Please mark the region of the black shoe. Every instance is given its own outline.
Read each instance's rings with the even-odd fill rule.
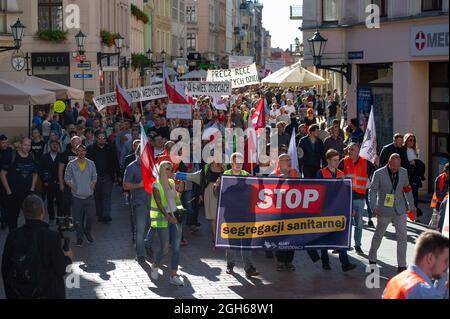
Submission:
[[[339,254],[339,251],[338,250],[334,250],[330,253],[335,254]]]
[[[106,224],[107,223],[112,222],[112,218],[110,217],[104,217],[103,220]]]
[[[360,246],[355,246],[354,249],[355,247],[355,252],[359,255],[361,256],[365,254],[364,253],[361,248]]]
[[[253,266],[251,267],[250,268],[246,270],[246,277],[249,278],[256,276],[258,276],[260,274],[257,270],[256,272],[256,268],[254,268]]]
[[[104,218],[100,216],[97,217],[98,222],[104,222]]]
[[[406,270],[408,268],[406,267],[398,267],[398,274],[399,274]]]
[[[291,271],[295,271],[296,269],[296,267],[291,263],[286,263],[285,266],[287,270]]]
[[[274,257],[273,251],[265,251],[265,257],[269,259],[273,259]]]
[[[234,272],[234,265],[230,264],[227,265],[226,273],[229,274],[233,274]]]
[[[350,264],[348,264],[344,266],[343,264],[342,269],[343,272],[347,272],[352,270],[356,268],[357,267],[356,264],[348,263]]]
[[[280,262],[278,262],[277,265],[276,270],[280,272],[287,271],[287,268],[286,263]]]
[[[90,233],[85,233],[85,235],[86,239],[89,244],[92,244],[94,241]]]
[[[368,227],[375,228],[375,226],[372,220],[369,220],[368,223]]]
[[[322,268],[325,270],[331,270],[331,268],[329,264],[325,264],[321,266],[323,267]]]
[[[77,241],[75,245],[77,247],[82,247],[83,245],[83,239],[79,238],[81,239],[77,239]]]
[[[146,263],[146,260],[144,256],[139,256],[134,259],[140,264],[142,264]]]

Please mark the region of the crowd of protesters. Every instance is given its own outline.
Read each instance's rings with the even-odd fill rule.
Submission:
[[[376,263],[376,253],[388,224],[393,221],[397,231],[399,273],[406,268],[406,211],[416,212],[419,191],[424,180],[425,169],[414,134],[394,134],[393,143],[383,147],[377,161],[373,163],[358,155],[364,138],[364,132],[357,119],[347,119],[346,93],[330,92],[322,95],[314,88],[292,88],[286,89],[255,86],[233,91],[228,100],[229,112],[212,108],[210,98],[205,96],[196,98],[192,111],[192,120],[166,119],[167,99],[154,100],[136,107],[131,115],[123,114],[118,107],[108,107],[105,113],[88,104],[71,106],[63,114],[38,112],[33,119],[32,137],[21,140],[17,149],[13,151],[4,135],[0,136],[2,227],[13,231],[17,226],[20,209],[26,196],[33,193],[41,195],[45,201],[50,225],[54,225],[56,217],[72,216],[77,227],[77,246],[94,243],[95,235],[90,232],[96,215],[100,223],[111,223],[111,197],[114,187],[122,187],[125,202],[130,206],[131,230],[130,235],[136,246],[136,260],[143,263],[148,257],[152,262],[152,279],[157,280],[165,253],[171,248],[171,283],[178,286],[183,285],[183,279],[177,275],[179,248],[188,244],[184,235],[185,230],[194,234],[200,229],[199,213],[202,206],[207,220],[211,222],[211,241],[214,246],[220,177],[224,175],[252,175],[309,178],[353,178],[354,249],[357,254],[364,255],[362,247],[363,215],[367,210],[370,226],[375,227],[371,217],[377,217],[378,221],[369,256],[371,263]],[[244,154],[234,153],[228,166],[216,157],[211,164],[198,163],[201,159],[178,163],[172,161],[170,151],[177,140],[171,140],[171,132],[176,128],[186,128],[193,135],[193,120],[199,120],[203,131],[213,126],[223,133],[227,127],[246,129],[251,115],[261,98],[264,98],[267,127],[277,129],[278,153],[275,163],[259,163],[250,171],[246,171],[238,161]],[[143,187],[140,158],[141,124],[144,129],[156,161],[161,165],[151,198]],[[407,193],[407,198],[392,209],[380,208],[376,199],[386,195],[385,186],[394,184],[399,196]],[[277,271],[295,271],[293,250],[274,254],[266,252],[267,259],[277,257]],[[193,173],[202,170],[201,186],[191,182],[174,182],[174,172]],[[259,275],[248,251],[239,251],[243,256],[245,272],[248,277]],[[313,262],[320,260],[325,271],[331,269],[327,251],[308,251]],[[436,183],[439,203],[434,208],[438,212],[448,187],[448,166],[447,175]],[[298,171],[291,166],[292,157],[287,153],[293,131],[295,133],[299,167]],[[346,251],[338,251],[343,271],[349,271],[357,267],[349,262]],[[233,273],[236,250],[226,250],[227,273]],[[153,240],[159,238],[160,246],[157,254],[152,253]],[[276,163],[276,169],[267,173],[263,168]],[[182,210],[187,212],[186,218],[180,217]]]

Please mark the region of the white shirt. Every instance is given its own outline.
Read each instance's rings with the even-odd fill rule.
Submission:
[[[408,161],[412,161],[418,159],[419,159],[418,154],[417,156],[413,148],[407,148],[407,153]]]
[[[286,105],[285,107],[284,105],[284,108],[286,112],[289,116],[293,113],[297,112],[296,111],[295,107],[292,105],[288,106],[290,105]]]
[[[274,112],[274,110],[271,110],[269,114],[270,116],[269,123],[276,123],[276,118],[281,114],[279,110],[277,108]]]

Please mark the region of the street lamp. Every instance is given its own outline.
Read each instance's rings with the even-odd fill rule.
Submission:
[[[10,26],[11,28],[12,33],[14,41],[14,46],[12,47],[4,46],[0,46],[0,52],[3,52],[13,50],[19,50],[21,46],[24,33],[24,29],[26,28],[20,21],[20,19],[17,19],[16,23]]]
[[[85,53],[85,49],[84,47],[87,36],[80,30],[75,37],[78,49],[78,52],[80,56],[83,56]]]
[[[121,48],[122,50],[124,38],[119,34],[121,33],[117,33],[114,40],[115,44],[115,46],[117,50],[119,53],[120,55]]]
[[[339,65],[325,65],[327,66],[322,65],[322,58],[325,48],[326,44],[328,40],[322,37],[318,29],[314,34],[312,38],[308,39],[308,41],[313,59],[313,63],[315,67],[319,69],[323,69],[333,71],[339,73],[344,77],[345,77],[348,83],[351,84],[352,75],[351,71],[352,67],[350,63],[343,63]]]

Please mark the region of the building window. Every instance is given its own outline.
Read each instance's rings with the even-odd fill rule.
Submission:
[[[214,7],[213,5],[209,5],[209,9],[210,23],[214,24],[215,22],[215,18]]]
[[[322,0],[322,18],[323,22],[336,22],[338,21],[337,8],[337,0]]]
[[[371,4],[374,5],[378,5],[378,6],[380,10],[380,17],[387,17],[388,15],[387,1],[385,0],[371,0]]]
[[[194,33],[188,33],[187,36],[187,50],[190,51],[197,51],[197,35]]]
[[[178,21],[178,0],[172,0],[172,19]]]
[[[61,0],[38,0],[38,30],[62,30],[63,24],[63,6]]]
[[[422,0],[422,11],[433,11],[442,10],[442,0]]]
[[[187,6],[186,8],[186,12],[187,22],[197,22],[196,11],[196,7],[194,6]]]

